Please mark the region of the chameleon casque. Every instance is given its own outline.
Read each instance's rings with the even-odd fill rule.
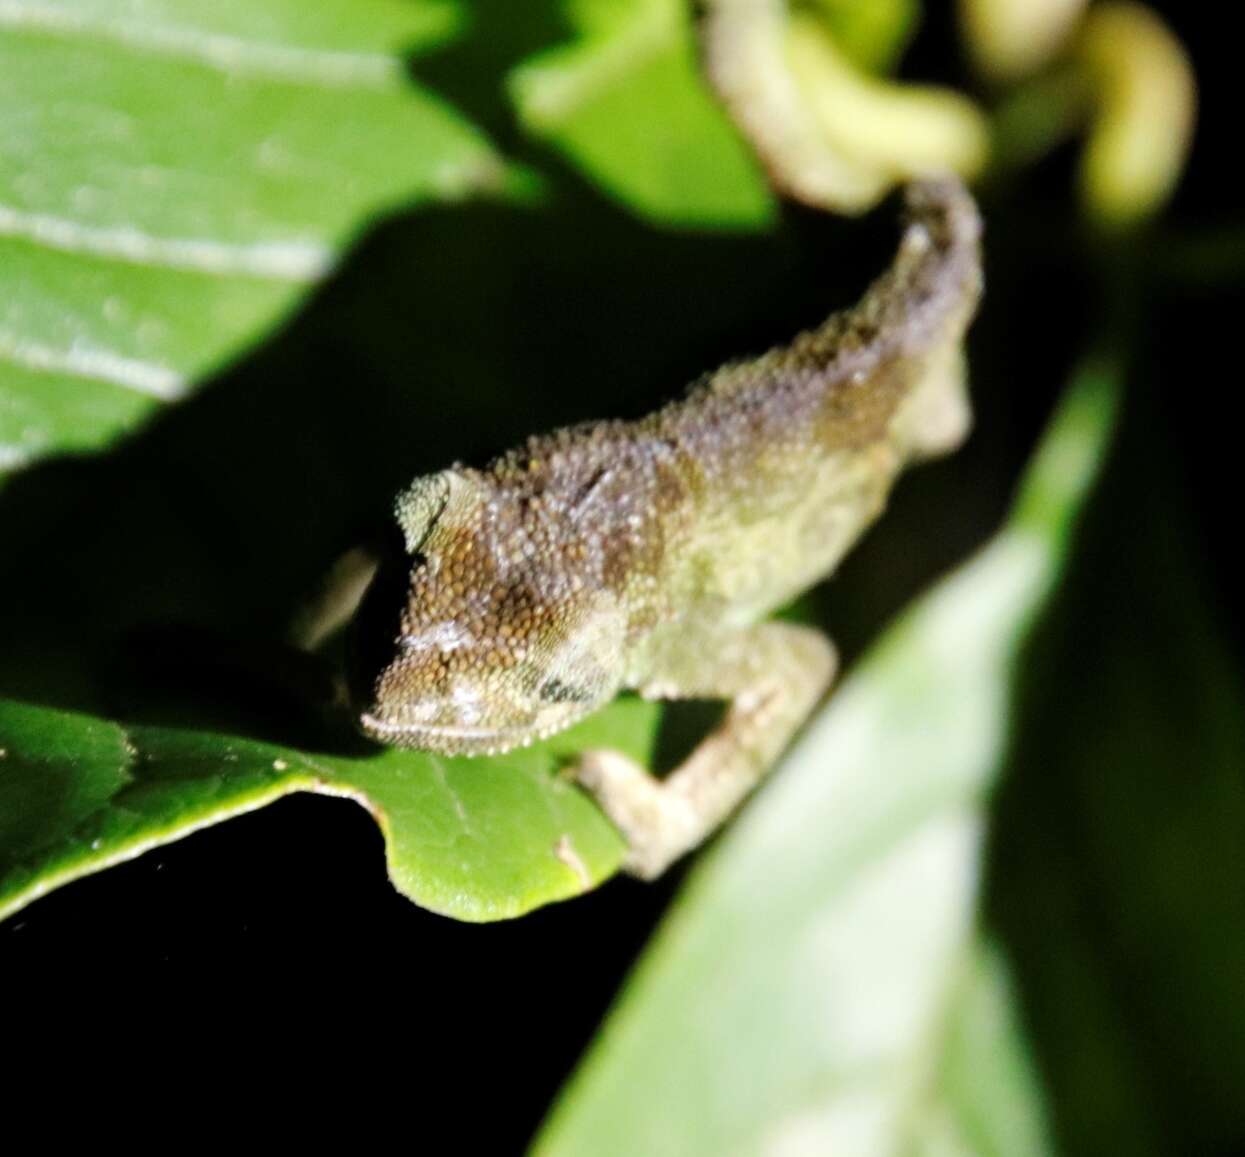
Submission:
[[[712,832],[770,768],[826,690],[836,669],[835,649],[819,631],[764,617],[828,574],[882,510],[892,482],[908,462],[954,449],[969,428],[961,343],[981,293],[980,220],[972,198],[956,179],[937,177],[913,183],[906,189],[906,223],[897,256],[856,305],[757,359],[730,363],[697,381],[681,399],[636,422],[601,421],[537,436],[479,470],[459,465],[417,480],[397,499],[395,515],[406,547],[399,584],[374,582],[356,619],[356,634],[387,624],[362,650],[383,655],[353,680],[352,711],[361,730],[379,742],[460,756],[504,752],[566,728],[628,688],[648,697],[726,700],[726,716],[680,765],[661,781],[618,752],[586,751],[572,771],[628,840],[627,871],[651,879]]]

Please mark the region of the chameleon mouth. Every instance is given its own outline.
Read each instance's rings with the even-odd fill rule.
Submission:
[[[445,755],[495,755],[530,745],[563,730],[579,718],[579,713],[546,727],[529,727],[492,728],[393,722],[368,713],[358,716],[359,727],[370,737],[388,745],[434,752]]]

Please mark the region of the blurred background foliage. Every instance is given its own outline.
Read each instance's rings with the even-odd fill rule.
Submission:
[[[967,886],[968,955],[911,972],[948,981],[942,1050],[930,1068],[927,1034],[898,1034],[925,1066],[922,1106],[955,1105],[954,1128],[895,1112],[858,1135],[857,1152],[1224,1153],[1245,1145],[1245,789],[1235,424],[1229,416],[1245,264],[1233,66],[1215,6],[965,0],[962,5],[815,0],[794,7],[720,0],[708,12],[725,43],[757,48],[710,64],[719,83],[789,117],[731,120],[707,80],[692,15],[678,0],[190,4],[189,0],[15,0],[0,6],[0,683],[11,718],[69,710],[318,752],[327,742],[294,703],[176,655],[154,675],[118,641],[170,622],[257,642],[274,639],[311,582],[418,470],[493,452],[538,427],[605,414],[638,413],[718,361],[786,337],[854,296],[890,253],[894,205],[848,220],[815,206],[865,213],[910,171],[941,161],[973,175],[987,221],[987,299],[970,341],[977,428],[964,451],[903,480],[884,523],[802,610],[826,624],[852,663],[900,610],[995,533],[1065,383],[1091,353],[1119,391],[1112,447],[1053,587],[1000,690],[1006,740],[981,796],[980,910]],[[530,1137],[679,883],[617,884],[514,923],[471,929],[413,908],[383,881],[376,832],[363,813],[304,796],[221,827],[52,896],[0,927],[0,959],[15,991],[51,990],[58,965],[87,958],[116,995],[159,980],[314,974],[381,989],[383,1032],[439,1058],[420,1089],[469,1147],[512,1153]],[[643,1032],[653,975],[723,997],[675,1004],[687,1030],[661,1053],[674,1074],[690,1057],[719,1097],[786,1050],[802,1025],[760,1015],[748,1026],[757,1051],[702,1048],[730,1024],[732,968],[767,948],[714,916],[706,896],[766,895],[763,874],[727,887],[743,854],[727,840],[702,870],[554,1122],[564,1142],[603,1078],[622,1122],[647,1112],[610,1041]],[[900,889],[880,920],[835,925],[839,953],[864,961],[918,916],[923,892]],[[373,1043],[377,1017],[325,1013],[337,1047]],[[69,1018],[88,1012],[91,993],[60,985],[56,1000]],[[766,1152],[817,1152],[815,1134],[792,1131]],[[673,1078],[673,1112],[713,1125]],[[76,767],[87,749],[53,728],[59,759]],[[697,921],[713,933],[695,962],[680,956]],[[780,922],[766,930],[779,957],[800,928]],[[854,1009],[886,1025],[894,1009],[881,999]],[[966,622],[965,656],[986,644]],[[5,752],[35,732],[0,733]],[[894,948],[921,963],[921,940]]]

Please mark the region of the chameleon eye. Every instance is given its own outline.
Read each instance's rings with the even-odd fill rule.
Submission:
[[[589,702],[592,697],[585,689],[566,684],[555,677],[545,681],[538,690],[541,698],[548,702],[557,703],[582,703]]]

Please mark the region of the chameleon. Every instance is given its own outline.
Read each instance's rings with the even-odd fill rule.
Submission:
[[[725,700],[724,716],[679,765],[661,780],[618,751],[586,750],[569,771],[622,833],[627,846],[623,869],[650,880],[713,833],[771,768],[828,689],[837,668],[836,650],[823,632],[766,616],[830,573],[883,508],[892,483],[908,463],[953,450],[972,421],[965,388],[963,340],[982,291],[979,213],[956,177],[917,180],[905,189],[905,222],[896,257],[854,306],[755,359],[730,362],[692,384],[683,397],[636,421],[595,421],[539,435],[479,468],[459,464],[415,480],[396,500],[394,514],[402,546],[388,581],[372,581],[353,620],[350,709],[357,728],[376,742],[450,755],[496,754],[533,743],[572,725],[626,690],[648,698]]]

